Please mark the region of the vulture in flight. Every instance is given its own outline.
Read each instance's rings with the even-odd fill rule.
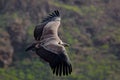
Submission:
[[[50,14],[45,18],[42,20],[41,24],[36,26],[34,31],[34,35],[35,41],[33,44],[28,47],[27,47],[26,51],[27,51],[31,50],[36,52],[37,55],[45,61],[48,62],[53,72],[53,74],[56,74],[58,76],[71,74],[72,70],[72,66],[66,51],[65,46],[68,46],[68,44],[63,42],[62,41],[59,37],[58,34],[58,29],[60,25],[61,18],[58,10],[56,10]]]

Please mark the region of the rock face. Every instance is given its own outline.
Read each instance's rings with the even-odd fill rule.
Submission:
[[[8,32],[10,36],[11,44],[13,46],[14,52],[13,58],[16,60],[19,60],[20,56],[22,52],[20,51],[24,51],[24,48],[26,36],[26,32],[25,25],[24,27],[22,23],[20,23],[14,22],[10,24],[7,28],[7,32]]]
[[[15,22],[13,23],[7,27],[7,30],[10,35],[11,42],[15,50],[20,50],[22,46],[24,43],[23,42],[25,39],[25,35],[26,33],[23,25]]]
[[[1,62],[0,67],[6,67],[11,64],[12,60],[13,51],[13,47],[11,46],[11,42],[9,38],[10,38],[9,34],[5,31],[4,30],[0,30],[0,64]]]

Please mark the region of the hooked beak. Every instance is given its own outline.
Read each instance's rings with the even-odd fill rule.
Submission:
[[[66,47],[69,47],[70,45],[66,43],[61,44]]]

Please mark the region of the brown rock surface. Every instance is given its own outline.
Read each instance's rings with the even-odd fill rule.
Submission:
[[[10,39],[8,38],[10,38],[8,33],[6,31],[2,30],[0,30],[0,63],[2,63],[0,66],[1,67],[6,67],[10,64],[11,64],[12,61],[13,49],[11,45]]]

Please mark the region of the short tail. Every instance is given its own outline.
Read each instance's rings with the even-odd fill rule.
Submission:
[[[26,51],[30,51],[30,50],[34,51],[35,49],[35,44],[33,44],[29,46],[24,50]]]

